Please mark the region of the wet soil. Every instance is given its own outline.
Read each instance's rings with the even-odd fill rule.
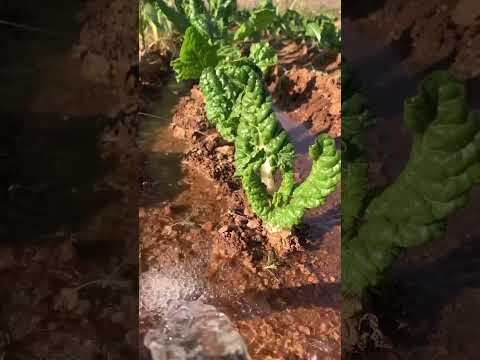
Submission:
[[[478,355],[478,309],[480,298],[478,291],[480,268],[478,260],[480,255],[478,219],[480,199],[480,192],[478,186],[472,190],[468,206],[449,218],[445,236],[431,243],[415,248],[408,249],[398,260],[382,285],[371,294],[366,310],[378,320],[376,329],[364,328],[363,335],[369,337],[379,329],[383,341],[390,349],[372,349],[355,354],[345,352],[345,359],[476,359]],[[369,154],[372,171],[372,183],[382,188],[395,180],[407,161],[411,142],[410,134],[406,131],[402,121],[404,99],[414,94],[419,81],[426,72],[419,72],[412,77],[408,63],[402,62],[402,52],[394,46],[385,47],[383,42],[362,27],[361,23],[344,21],[344,43],[345,55],[364,84],[372,109],[378,117],[378,124],[368,133]],[[469,104],[474,109],[480,109],[478,98],[474,93]],[[478,80],[470,79],[471,90],[478,87]],[[427,66],[434,66],[436,60],[433,56]],[[374,347],[374,342],[370,341],[368,347]],[[390,91],[395,88],[395,97]]]
[[[278,63],[273,70],[268,79],[268,87],[277,105],[289,118],[306,126],[315,135],[323,132],[327,132],[336,139],[341,134],[340,107],[341,100],[340,79],[340,71],[341,55],[333,51],[321,49],[308,42],[282,41],[273,39],[271,42],[276,49],[278,57]]]
[[[303,67],[294,67],[282,74],[278,74],[278,70],[269,86],[272,92],[274,99],[290,119],[304,124],[310,128],[313,134],[318,134],[322,132],[328,132],[332,137],[336,138],[341,135],[340,116],[341,91],[339,78],[322,72],[316,71]]]
[[[92,83],[106,85],[118,96],[134,95],[138,73],[138,16],[131,16],[138,13],[138,4],[122,0],[97,0],[95,1],[86,1],[84,10],[77,15],[81,28],[76,52],[82,63],[80,68],[82,75]]]
[[[220,138],[217,132],[206,120],[202,96],[197,87],[193,85],[178,101],[169,116],[145,117],[145,124],[156,121],[162,132],[146,151],[147,158],[156,153],[181,155],[181,162],[171,163],[156,174],[147,164],[150,180],[144,185],[159,179],[167,179],[163,174],[180,171],[180,178],[158,187],[157,195],[145,191],[140,214],[141,269],[147,278],[152,271],[160,280],[179,290],[162,295],[153,308],[160,306],[171,297],[200,298],[222,310],[233,322],[246,342],[252,359],[340,359],[340,309],[339,268],[340,250],[339,191],[332,195],[324,207],[309,212],[303,226],[298,227],[293,235],[273,238],[264,230],[262,224],[249,210],[240,186],[233,176],[233,146]],[[313,141],[314,133],[295,121],[289,120],[287,127],[295,136],[297,150],[303,152],[295,166],[303,172],[298,176],[303,178],[309,169],[305,150]],[[149,296],[144,294],[145,306],[140,315],[143,329],[147,328],[153,313]],[[158,191],[170,195],[158,198]],[[180,283],[171,279],[181,279]]]
[[[309,41],[281,40],[283,39],[270,38],[269,41],[276,50],[278,58],[278,63],[281,69],[290,69],[293,67],[308,67],[312,70],[323,71],[321,72],[332,73],[338,72],[338,66],[340,62],[341,54],[333,50],[322,49],[313,43]]]
[[[396,46],[401,50],[402,60],[406,66],[407,70],[413,74],[436,67],[448,68],[457,76],[462,79],[477,78],[480,74],[480,11],[477,0],[437,0],[421,2],[394,0],[386,0],[384,1],[370,1],[378,5],[370,7],[370,11],[359,16],[351,14],[360,28],[371,37],[381,40],[385,45],[390,44]],[[345,5],[347,9],[351,5]]]
[[[0,359],[33,359],[100,358],[123,359],[136,357],[138,304],[137,277],[137,185],[140,154],[135,144],[136,104],[119,87],[111,88],[109,84],[95,84],[80,73],[81,61],[72,46],[78,39],[80,28],[77,15],[83,11],[83,3],[51,2],[39,8],[37,2],[22,2],[22,16],[15,17],[16,10],[11,1],[12,20],[40,27],[52,27],[53,35],[41,32],[27,32],[5,27],[2,53],[7,61],[1,72],[5,85],[1,91],[1,112],[9,143],[6,150],[8,163],[8,225],[2,229],[0,248]]]

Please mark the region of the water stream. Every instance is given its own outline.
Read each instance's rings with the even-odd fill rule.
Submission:
[[[185,219],[185,224],[168,231],[180,233],[173,241],[179,244],[166,243],[165,264],[150,264],[148,260],[141,260],[144,271],[141,275],[140,308],[140,318],[148,318],[147,329],[140,329],[144,334],[144,344],[149,350],[152,360],[223,359],[248,359],[248,354],[244,342],[226,315],[207,303],[210,294],[205,277],[209,253],[208,238],[197,244],[205,257],[188,259],[181,263],[171,253],[172,246],[181,246],[183,251],[190,247],[190,222],[204,222],[210,217],[218,217],[218,211],[201,210],[202,205],[209,204],[210,209],[217,207],[216,193],[208,190],[211,186],[207,179],[200,179],[184,171],[181,164],[186,144],[173,136],[169,126],[173,110],[180,96],[185,95],[189,89],[189,85],[171,78],[163,89],[161,98],[140,114],[143,118],[139,143],[146,154],[144,189],[142,205],[149,208],[162,208],[167,201],[183,205],[175,214]],[[154,239],[152,250],[159,247],[158,241]]]
[[[139,146],[143,149],[147,156],[145,167],[145,172],[146,178],[143,185],[144,190],[143,205],[156,206],[180,193],[184,188],[182,181],[183,176],[181,166],[181,161],[185,144],[174,137],[168,130],[173,109],[177,102],[179,97],[185,94],[187,90],[186,84],[182,82],[177,82],[172,77],[166,84],[163,89],[161,98],[148,107],[145,111],[138,114],[142,119],[142,125],[139,132]]]

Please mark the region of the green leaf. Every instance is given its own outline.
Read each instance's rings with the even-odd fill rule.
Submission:
[[[305,28],[304,17],[295,10],[288,9],[282,16],[279,22],[279,26],[282,31],[291,36],[296,35],[300,33],[305,33]]]
[[[213,67],[218,63],[219,59],[217,55],[218,46],[213,46],[209,44],[207,39],[201,35],[195,27],[191,26],[186,30],[179,57],[171,62],[171,64],[176,73],[178,80],[196,79],[200,78],[203,70],[209,67]]]
[[[274,65],[278,63],[278,58],[276,53],[272,46],[267,42],[258,42],[260,43],[255,43],[251,46],[250,50],[250,54],[249,56],[254,62],[261,70],[264,76],[266,76]]]
[[[270,8],[263,8],[261,7],[254,10],[247,21],[241,25],[234,35],[234,40],[239,41],[252,36],[266,29],[271,25],[275,18],[276,14],[274,9]]]
[[[227,62],[239,60],[243,57],[239,48],[232,44],[221,44],[217,52],[217,56],[223,61]]]
[[[220,31],[215,21],[213,21],[212,15],[208,13],[202,0],[188,0],[187,4],[184,8],[191,25],[195,27],[200,34],[208,40],[211,45],[213,45],[214,41],[220,38]]]
[[[207,116],[208,120],[215,125],[223,138],[229,141],[234,141],[236,135],[239,117],[232,113],[236,100],[242,89],[227,75],[225,69],[218,67],[216,68],[208,68],[203,71],[200,80],[200,88],[204,96]]]
[[[339,33],[336,28],[335,24],[329,18],[325,17],[321,17],[311,22],[307,22],[306,27],[306,35],[314,38],[319,47],[323,48],[332,49],[339,49],[340,45],[340,37]]]
[[[209,0],[209,12],[215,19],[220,20],[226,25],[227,25],[237,9],[237,5],[236,0]]]
[[[179,32],[184,33],[190,24],[188,19],[182,13],[171,7],[163,0],[153,0],[170,22],[176,27]]]
[[[340,154],[335,148],[335,142],[325,134],[318,137],[315,144],[310,148],[310,154],[314,163],[310,174],[302,184],[294,185],[293,169],[294,149],[288,135],[281,126],[273,112],[271,99],[266,90],[263,80],[252,72],[243,93],[239,100],[242,111],[235,141],[235,156],[236,174],[241,177],[245,192],[252,210],[273,229],[289,229],[300,222],[307,209],[316,207],[321,205],[329,194],[334,191],[340,179]],[[277,192],[271,189],[274,175],[278,170],[282,175],[282,182]]]
[[[406,124],[413,132],[413,144],[409,160],[397,180],[369,203],[364,212],[362,221],[353,237],[346,242],[342,241],[342,289],[345,294],[361,295],[366,288],[376,285],[382,278],[385,271],[391,266],[402,249],[419,245],[439,237],[445,231],[447,217],[466,205],[468,193],[479,180],[478,173],[480,166],[480,115],[467,109],[465,86],[445,71],[431,73],[422,83],[419,94],[407,100],[404,107]],[[342,200],[342,227],[344,223],[344,210],[343,205],[351,202],[361,189],[357,189],[357,193],[347,192]],[[352,106],[350,110],[357,108]]]
[[[273,208],[268,217],[268,222],[279,228],[290,228],[300,222],[304,215],[307,209],[315,208],[324,204],[327,196],[335,190],[341,177],[341,168],[340,153],[336,150],[334,140],[327,135],[323,134],[317,137],[316,142],[309,148],[309,154],[313,161],[312,169],[308,177],[300,184],[296,185],[289,200],[288,204]]]

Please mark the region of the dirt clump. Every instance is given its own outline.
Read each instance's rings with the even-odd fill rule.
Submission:
[[[224,142],[218,134],[215,133],[202,138],[200,143],[194,145],[185,155],[184,163],[185,162],[187,166],[198,169],[212,179],[225,183],[232,191],[239,188],[238,182],[233,177],[235,171],[233,155],[233,145],[224,145]]]
[[[302,42],[288,40],[275,42],[273,44],[277,51],[278,61],[279,65],[284,69],[289,69],[295,66],[306,67],[311,67],[326,72],[330,72],[336,70],[340,63],[340,56],[337,51],[322,49],[310,41]]]
[[[80,15],[82,29],[80,33],[79,44],[77,50],[82,61],[81,71],[85,77],[95,83],[107,85],[120,93],[133,91],[135,87],[133,69],[138,63],[138,46],[125,46],[125,44],[138,44],[138,18],[131,15],[139,10],[136,3],[119,0],[109,1],[103,0],[101,1],[87,1],[85,8]]]
[[[145,89],[145,87],[153,86],[158,87],[164,85],[168,77],[171,73],[171,69],[169,65],[171,58],[171,54],[167,52],[150,52],[146,54],[141,58],[139,66],[140,66],[139,73],[140,71],[142,85]]]
[[[188,167],[196,170],[217,182],[221,187],[223,186],[226,191],[239,189],[238,181],[233,176],[235,171],[234,162],[234,148],[232,144],[222,139],[220,135],[208,121],[205,114],[203,97],[198,88],[194,87],[191,92],[190,96],[181,97],[176,107],[171,126],[173,134],[176,138],[184,139],[189,141],[189,146],[185,153],[183,162]]]
[[[383,7],[373,12],[368,17],[360,18],[355,21],[363,30],[387,43],[397,42],[405,51],[405,65],[414,72],[420,72],[428,69],[433,65],[444,62],[455,75],[463,80],[477,77],[480,73],[479,61],[480,57],[480,35],[479,31],[480,21],[478,14],[478,2],[474,0],[439,0],[424,2],[407,2],[400,0],[387,0]]]
[[[265,229],[262,223],[251,211],[246,205],[247,201],[243,191],[237,191],[234,195],[232,205],[237,206],[221,216],[219,223],[220,227],[214,235],[214,240],[213,253],[227,259],[240,258],[245,258],[244,264],[251,269],[255,269],[253,263],[261,260],[261,254],[265,252],[272,251],[280,258],[284,258],[288,255],[294,252],[303,250],[302,244],[308,233],[295,228],[294,230],[275,233],[270,232]]]
[[[275,102],[291,119],[306,124],[315,135],[327,131],[333,137],[339,137],[341,133],[341,92],[339,79],[323,73],[300,67],[295,67],[284,73],[279,73],[272,80],[269,86]]]
[[[194,140],[214,128],[208,121],[206,115],[203,97],[198,87],[194,86],[191,91],[190,95],[181,97],[177,105],[174,110],[174,114],[170,125],[173,131],[174,136],[181,139],[190,140]]]

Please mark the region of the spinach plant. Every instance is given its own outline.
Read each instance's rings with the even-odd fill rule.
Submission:
[[[245,61],[236,63],[226,64],[204,70],[199,83],[205,98],[207,116],[210,121],[215,124],[224,138],[235,143],[235,157],[236,175],[240,178],[251,208],[255,214],[261,218],[272,231],[290,229],[301,221],[307,209],[318,207],[324,204],[327,196],[335,190],[340,178],[341,167],[340,154],[336,149],[334,140],[325,135],[319,136],[309,150],[309,155],[313,162],[312,170],[306,180],[300,184],[296,184],[294,180],[293,162],[295,154],[293,146],[288,135],[281,126],[273,112],[272,100],[268,93],[260,69],[252,62]],[[281,171],[282,179],[278,189],[275,185],[274,176],[277,171]]]
[[[444,233],[448,216],[465,206],[471,188],[480,182],[480,114],[469,110],[467,106],[465,85],[446,72],[436,71],[425,78],[421,84],[418,95],[406,100],[404,104],[404,123],[413,135],[413,144],[409,160],[398,179],[377,196],[373,197],[368,185],[368,167],[363,136],[364,129],[372,124],[372,116],[368,110],[365,97],[354,87],[349,69],[343,69],[342,127],[344,144],[343,156],[342,201],[342,290],[347,300],[345,311],[352,311],[348,307],[364,294],[367,289],[378,284],[403,249],[432,241]]]

